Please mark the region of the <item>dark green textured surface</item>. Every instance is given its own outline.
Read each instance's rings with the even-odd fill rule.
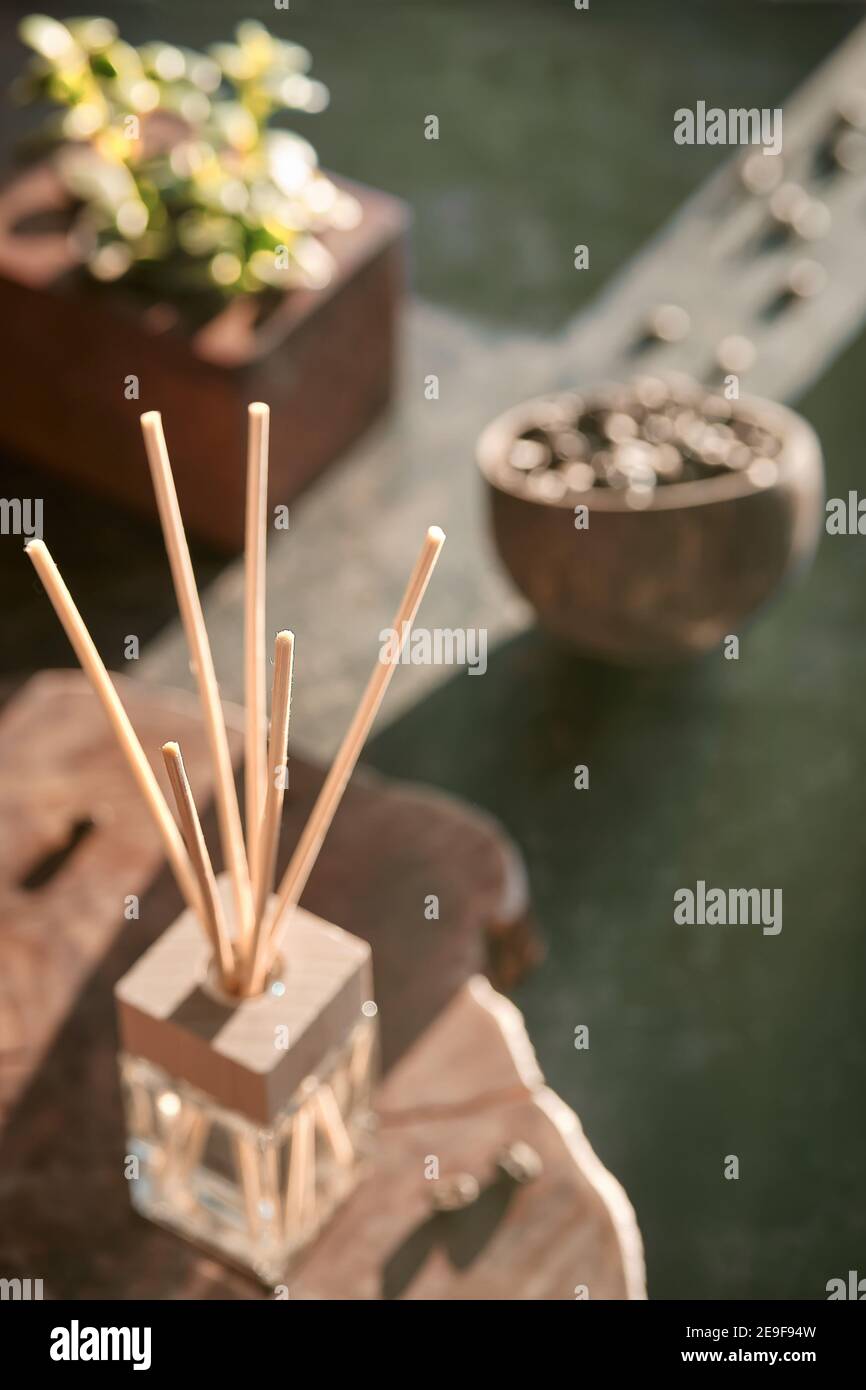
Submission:
[[[456,789],[499,815],[526,852],[535,904],[549,939],[549,960],[517,994],[547,1077],[580,1114],[591,1140],[633,1199],[646,1243],[650,1293],[657,1297],[821,1298],[828,1279],[858,1267],[866,1237],[862,1176],[866,1162],[866,1065],[861,998],[866,967],[863,750],[866,745],[866,543],[862,537],[825,537],[813,573],[744,631],[738,663],[717,654],[670,673],[630,675],[582,662],[533,631],[497,651],[485,678],[462,675],[378,738],[369,753],[377,768]],[[859,344],[802,406],[825,440],[831,496],[863,483],[863,349]],[[678,926],[673,923],[673,892],[700,879],[720,887],[781,887],[784,895],[784,929],[774,938],[753,927]],[[590,790],[574,790],[572,769],[580,762],[590,766]],[[739,1181],[724,1180],[723,1159],[733,1153],[741,1160]],[[589,1024],[590,1050],[573,1049],[574,1027]]]
[[[579,1111],[590,1140],[634,1201],[646,1244],[650,1294],[659,1297],[823,1297],[826,1281],[866,1261],[863,986],[866,793],[859,772],[866,736],[866,538],[826,538],[810,580],[787,593],[745,633],[738,664],[717,655],[675,673],[631,677],[582,663],[532,631],[494,652],[485,678],[459,676],[375,739],[367,759],[384,770],[458,791],[499,815],[524,849],[550,955],[518,997],[550,1083]],[[287,15],[265,5],[189,2],[106,5],[136,40],[156,35],[196,42],[223,36],[242,13],[255,13],[313,49],[315,72],[333,88],[332,109],[305,126],[329,167],[400,193],[415,210],[414,273],[421,295],[499,330],[561,328],[725,154],[711,149],[672,149],[671,111],[702,98],[719,105],[776,105],[863,13],[862,5],[593,1],[589,15],[577,15],[567,0],[410,4],[294,0]],[[47,536],[105,649],[117,652],[129,630],[148,636],[174,613],[158,534],[45,481],[46,515],[65,517]],[[862,484],[866,356],[861,340],[801,406],[823,439],[833,495]],[[5,610],[3,667],[7,671],[69,661],[67,648],[21,560],[19,539],[3,537],[0,546]],[[775,939],[754,928],[675,927],[671,895],[700,878],[720,886],[776,886],[784,889],[784,929]],[[576,240],[592,245],[592,273],[576,276],[570,258]],[[422,141],[423,116],[440,116],[439,144]],[[573,766],[591,767],[591,791],[573,790]],[[581,1022],[590,1027],[590,1050],[575,1052],[572,1033]],[[29,487],[9,468],[2,491],[12,497]],[[726,1154],[740,1156],[739,1182],[722,1178]],[[357,525],[368,524],[360,482]],[[197,554],[202,580],[217,567]],[[17,62],[7,45],[2,60],[8,74]],[[292,544],[322,544],[299,531]]]

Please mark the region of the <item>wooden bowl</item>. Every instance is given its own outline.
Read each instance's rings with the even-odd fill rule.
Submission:
[[[507,571],[536,610],[541,625],[586,653],[618,664],[647,665],[678,661],[704,652],[740,630],[742,623],[790,576],[808,564],[814,553],[823,519],[823,460],[817,435],[801,416],[776,403],[751,397],[737,402],[737,409],[752,412],[756,423],[782,438],[775,482],[759,487],[745,474],[733,471],[705,479],[658,485],[647,508],[634,511],[621,491],[598,487],[553,501],[531,495],[524,479],[507,464],[512,442],[536,423],[538,410],[556,397],[526,402],[501,414],[484,429],[477,445],[477,462],[488,485],[494,537]],[[587,506],[586,529],[576,529],[575,506]]]

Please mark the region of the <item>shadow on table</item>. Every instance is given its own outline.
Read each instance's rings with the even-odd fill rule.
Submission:
[[[414,1229],[389,1258],[383,1271],[382,1298],[388,1300],[400,1298],[407,1290],[435,1249],[441,1248],[454,1270],[465,1270],[481,1254],[504,1220],[514,1194],[514,1188],[497,1181],[489,1184],[472,1203],[462,1209],[450,1211],[437,1211]]]

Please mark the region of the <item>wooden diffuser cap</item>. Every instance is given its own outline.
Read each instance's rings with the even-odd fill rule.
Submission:
[[[218,1104],[265,1126],[273,1122],[299,1086],[363,1019],[362,1005],[372,998],[371,948],[367,943],[297,906],[283,930],[283,956],[269,978],[263,995],[231,1001],[209,982],[212,954],[194,914],[187,908],[115,986],[122,1048],[206,1093]],[[232,895],[226,877],[217,882],[229,921]]]

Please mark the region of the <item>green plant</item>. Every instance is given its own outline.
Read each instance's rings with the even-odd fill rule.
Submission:
[[[20,25],[20,39],[35,52],[13,93],[24,102],[47,101],[59,108],[46,127],[61,178],[78,206],[72,232],[84,263],[98,280],[108,281],[135,275],[163,288],[259,292],[265,288],[322,287],[331,277],[334,261],[319,235],[327,229],[353,227],[361,216],[358,202],[319,171],[315,149],[297,134],[270,126],[285,111],[319,112],[328,102],[327,88],[307,75],[311,55],[299,46],[275,38],[257,21],[238,25],[234,43],[215,44],[204,54],[161,43],[133,47],[121,39],[113,22],[100,18],[60,21],[32,14]]]

